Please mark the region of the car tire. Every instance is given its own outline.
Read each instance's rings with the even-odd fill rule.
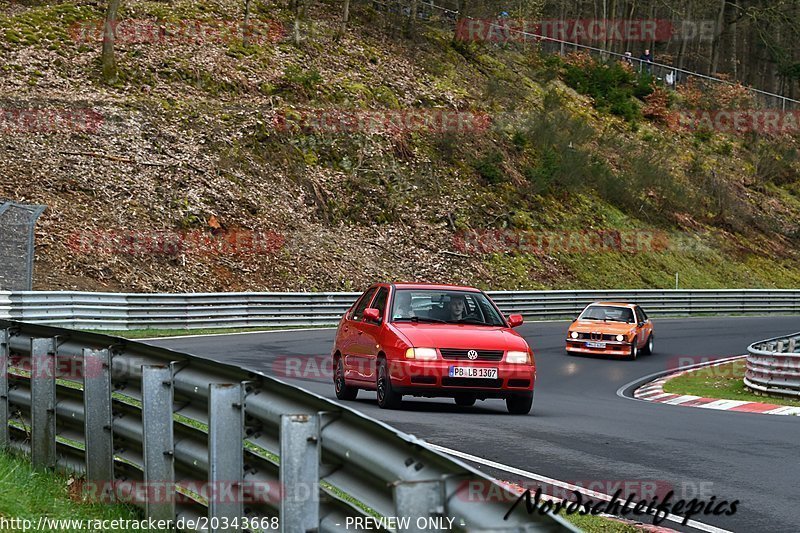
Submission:
[[[638,344],[638,340],[634,338],[632,342],[631,349],[629,357],[629,360],[634,361],[638,358],[639,352]]]
[[[461,394],[455,396],[454,399],[455,403],[459,406],[466,407],[473,406],[476,402],[477,398],[471,394]]]
[[[393,390],[391,380],[389,376],[387,363],[385,359],[381,359],[378,365],[376,381],[376,387],[378,403],[379,407],[383,409],[395,409],[401,406],[402,400],[402,395]]]
[[[528,394],[509,396],[506,400],[507,409],[510,414],[519,415],[528,414],[532,408],[533,402],[533,393]]]
[[[334,372],[334,382],[336,397],[340,400],[352,400],[356,399],[359,389],[357,388],[346,385],[343,359],[339,356],[336,360],[336,366]]]
[[[644,348],[643,347],[642,353],[646,355],[650,355],[653,353],[654,349],[654,335],[651,333],[649,336]]]

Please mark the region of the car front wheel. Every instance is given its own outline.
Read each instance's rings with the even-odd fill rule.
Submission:
[[[514,395],[506,398],[506,402],[507,408],[510,414],[521,415],[528,414],[532,408],[533,402],[533,393],[522,395]]]
[[[378,366],[376,387],[377,391],[377,398],[379,407],[386,409],[395,409],[401,406],[402,396],[393,390],[386,360],[381,359]]]
[[[335,391],[337,399],[344,400],[352,400],[356,399],[358,392],[358,388],[346,385],[345,377],[344,364],[342,358],[340,357],[337,359],[334,378]]]
[[[638,340],[634,338],[632,342],[631,349],[629,357],[630,360],[635,360],[638,358],[639,352],[638,344]]]
[[[651,355],[653,353],[654,349],[654,337],[652,333],[648,336],[648,340],[643,351],[643,353],[647,355]]]

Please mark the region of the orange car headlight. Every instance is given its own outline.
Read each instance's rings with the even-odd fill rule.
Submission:
[[[625,340],[625,336],[621,334],[620,334],[616,336],[616,340],[619,342],[621,342]]]
[[[427,360],[437,360],[437,353],[435,348],[408,348],[405,354],[406,359]]]
[[[570,337],[573,339],[577,339],[579,335],[578,332],[574,331],[572,333],[571,331]]]

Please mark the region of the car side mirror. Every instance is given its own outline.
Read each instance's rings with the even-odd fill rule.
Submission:
[[[380,322],[380,311],[375,308],[368,308],[364,310],[363,315],[364,320],[375,322]]]
[[[510,328],[514,328],[523,324],[523,316],[520,314],[512,314],[508,316],[508,321]]]

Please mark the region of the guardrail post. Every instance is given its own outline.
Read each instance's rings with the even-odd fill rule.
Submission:
[[[441,518],[445,516],[444,499],[444,493],[445,489],[443,480],[426,480],[422,481],[397,482],[393,488],[393,496],[395,507],[395,516],[401,519],[408,518],[408,526],[400,531],[412,533],[431,531],[440,531],[447,528],[447,521]],[[439,521],[429,519],[439,517]]]
[[[32,462],[35,467],[55,468],[56,464],[56,429],[55,406],[56,401],[55,372],[56,342],[54,338],[32,338],[30,351],[31,361],[31,440]]]
[[[280,514],[281,531],[287,533],[319,529],[319,467],[321,456],[319,441],[320,420],[318,415],[282,415],[280,430],[280,485],[281,491]]]
[[[142,414],[143,434],[144,478],[146,491],[145,512],[146,518],[175,521],[175,509],[173,421],[173,389],[171,368],[166,366],[142,366]]]
[[[8,386],[8,367],[10,354],[9,343],[10,334],[8,329],[0,329],[0,449],[7,448],[10,443],[9,429],[8,425],[9,417]]]
[[[110,351],[106,349],[96,350],[86,348],[82,350],[83,357],[84,411],[85,459],[87,479],[89,483],[96,483],[102,490],[95,496],[102,502],[109,502],[115,491],[111,490],[114,479],[114,464],[112,420],[111,371]]]
[[[212,532],[223,531],[242,531],[241,527],[221,527],[222,524],[238,524],[243,514],[243,438],[244,424],[243,391],[241,384],[210,384],[208,414],[209,420],[208,441],[209,489],[208,515]]]

